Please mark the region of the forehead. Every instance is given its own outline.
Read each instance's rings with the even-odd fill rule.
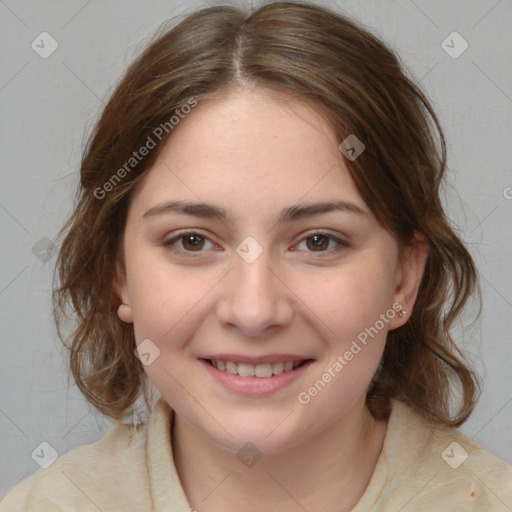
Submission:
[[[346,166],[346,161],[338,149],[339,142],[327,121],[315,106],[259,89],[249,90],[243,89],[221,97],[202,100],[174,128],[171,135],[162,149],[151,171],[145,176],[133,197],[133,203],[143,203],[145,208],[151,203],[179,198],[225,203],[230,202],[258,211],[304,200],[337,199],[352,200],[364,208],[364,204],[357,191]]]

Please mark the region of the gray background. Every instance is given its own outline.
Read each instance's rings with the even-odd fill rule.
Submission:
[[[47,442],[61,455],[77,446],[98,440],[113,425],[91,411],[73,383],[68,386],[66,365],[51,316],[50,291],[55,254],[46,249],[71,210],[85,136],[120,74],[164,19],[208,4],[199,2],[95,0],[47,1],[0,0],[1,54],[0,98],[1,112],[0,263],[1,366],[0,373],[0,498],[22,478],[40,468],[30,455],[43,442]],[[510,223],[512,208],[512,78],[510,59],[512,44],[512,4],[510,0],[449,1],[391,0],[341,1],[320,2],[358,19],[397,50],[413,77],[420,82],[438,113],[448,140],[450,174],[445,194],[446,205],[477,262],[482,278],[484,305],[480,321],[470,325],[470,313],[454,332],[460,344],[468,351],[484,381],[484,392],[474,414],[460,430],[480,441],[512,465],[512,370],[511,332],[512,328],[512,241]],[[60,45],[52,55],[43,60],[30,45],[45,30]],[[470,46],[455,59],[443,51],[442,42],[456,30]],[[461,42],[447,40],[457,52]]]

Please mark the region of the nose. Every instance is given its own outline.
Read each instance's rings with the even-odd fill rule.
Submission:
[[[241,334],[247,337],[265,337],[271,335],[279,328],[285,327],[291,322],[293,315],[293,294],[287,286],[276,265],[272,265],[265,250],[256,260],[249,263],[235,253],[233,267],[231,271],[223,282],[217,309],[217,316],[220,323],[227,328],[238,329]]]

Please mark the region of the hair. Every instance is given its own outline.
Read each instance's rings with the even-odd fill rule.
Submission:
[[[165,23],[120,80],[89,137],[83,156],[74,211],[57,236],[63,237],[56,265],[60,284],[53,289],[53,310],[59,337],[69,352],[70,369],[81,392],[100,413],[120,422],[132,414],[139,396],[148,404],[149,383],[141,362],[134,356],[135,342],[133,326],[119,321],[116,311],[121,302],[112,288],[118,262],[123,263],[122,241],[131,193],[152,166],[161,148],[172,134],[169,119],[196,101],[229,93],[239,88],[259,88],[318,107],[340,141],[352,133],[365,144],[365,152],[346,164],[357,189],[382,226],[394,235],[402,251],[417,233],[426,239],[429,253],[416,304],[408,322],[388,334],[381,365],[367,393],[367,406],[376,419],[389,416],[391,399],[402,400],[428,421],[457,428],[470,416],[479,395],[479,380],[449,332],[470,297],[481,297],[474,261],[444,214],[440,193],[446,168],[446,143],[438,118],[422,91],[407,77],[395,53],[363,27],[343,15],[308,2],[272,2],[247,11],[230,6],[207,7],[189,14],[172,28]],[[133,152],[155,139],[158,132],[158,144],[143,158],[135,158]],[[73,315],[74,328],[68,338],[63,334],[62,323]],[[457,388],[456,410],[452,407]]]

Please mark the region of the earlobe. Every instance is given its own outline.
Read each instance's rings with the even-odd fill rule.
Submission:
[[[424,237],[420,234],[416,233],[411,244],[404,248],[404,253],[398,271],[398,280],[394,296],[394,302],[400,306],[394,319],[390,322],[389,327],[390,330],[398,328],[407,322],[411,315],[423,277],[428,257],[428,245]]]
[[[118,316],[120,320],[126,323],[133,323],[133,314],[131,308],[128,304],[121,304],[118,308]]]

